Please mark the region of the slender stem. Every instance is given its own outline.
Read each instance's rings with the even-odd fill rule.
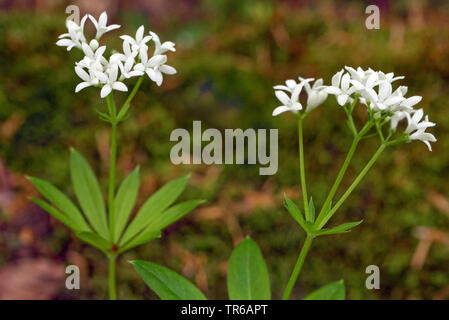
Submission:
[[[115,240],[115,215],[114,211],[115,185],[116,165],[117,147],[117,132],[116,109],[115,102],[112,93],[107,96],[108,107],[110,114],[111,120],[111,132],[110,155],[110,166],[108,198],[109,210],[109,221],[110,237],[112,242],[116,241]]]
[[[301,186],[304,205],[305,216],[307,221],[310,221],[310,216],[308,202],[307,189],[306,185],[305,170],[304,158],[303,141],[303,119],[301,115],[299,115],[298,122],[298,128],[299,148],[299,152],[300,172]]]
[[[112,300],[116,300],[116,279],[115,275],[116,265],[116,255],[110,255],[109,258],[109,272],[108,276],[109,290],[109,299]]]
[[[120,110],[119,115],[118,117],[120,118],[124,116],[124,115],[127,111],[131,102],[138,90],[144,78],[144,76],[141,76],[136,83],[133,88],[129,95],[123,104]]]
[[[357,135],[355,135],[352,143],[343,164],[331,189],[321,209],[315,224],[316,226],[320,225],[324,217],[325,213],[329,210],[329,206],[332,200],[335,195],[348,167],[357,147],[357,146],[360,141],[371,128],[373,124],[371,122],[367,122]]]
[[[376,152],[366,165],[359,174],[354,181],[338,201],[335,205],[328,213],[318,226],[319,229],[321,229],[333,215],[348,197],[357,186],[367,173],[379,157],[388,144],[384,143],[380,145],[380,146]]]
[[[318,225],[324,217],[325,212],[328,211],[331,202],[344,176],[352,158],[354,154],[360,139],[358,136],[355,136],[343,164],[333,185],[332,186],[330,191],[324,203],[316,221],[316,225]]]
[[[313,238],[312,236],[307,236],[299,255],[296,263],[283,294],[282,300],[288,300],[290,297],[293,288],[298,278],[298,277],[303,265],[308,252],[311,246]]]

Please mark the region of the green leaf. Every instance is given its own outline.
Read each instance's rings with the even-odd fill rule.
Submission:
[[[164,228],[178,220],[201,204],[205,202],[205,200],[192,200],[184,202],[175,205],[157,216],[153,217],[145,229],[150,229],[155,231],[164,229]]]
[[[304,300],[344,300],[345,298],[345,287],[343,281],[344,280],[340,280],[338,281],[337,281],[322,287],[313,292],[304,298]]]
[[[230,258],[229,262],[227,278],[228,293],[231,300],[270,300],[271,296],[270,289],[270,283],[268,271],[260,249],[254,241],[249,238],[246,238],[234,249]]]
[[[143,205],[138,212],[136,216],[129,225],[119,243],[125,243],[144,229],[145,229],[150,222],[155,219],[178,198],[185,188],[186,185],[190,175],[188,175],[169,182],[151,196]]]
[[[98,110],[95,110],[99,116],[100,119],[106,122],[111,123],[112,123],[112,121],[111,117],[107,114]]]
[[[133,238],[126,243],[121,243],[123,249],[120,251],[125,251],[131,249],[131,248],[145,243],[153,239],[160,238],[161,230],[172,223],[178,220],[183,216],[191,211],[199,205],[205,202],[204,200],[193,200],[189,201],[183,202],[172,207],[152,219],[146,228]]]
[[[70,228],[74,230],[76,230],[78,226],[68,217],[66,216],[58,210],[48,203],[44,201],[41,199],[31,197],[30,200],[34,202],[47,212],[50,214],[55,218]]]
[[[91,231],[91,230],[80,211],[78,209],[67,196],[50,183],[44,180],[37,178],[31,177],[27,177],[33,184],[38,191],[56,207],[61,211],[63,215],[68,217],[71,222],[71,228],[77,231]],[[60,221],[66,224],[67,225],[64,221]],[[60,220],[59,218],[56,219]]]
[[[360,220],[360,221],[344,223],[336,227],[324,229],[314,232],[314,236],[339,234],[348,232],[353,228],[357,226],[363,222],[363,220]]]
[[[206,300],[206,298],[201,291],[197,288],[188,280],[169,269],[159,265],[150,262],[136,260],[130,262],[143,280],[161,299],[166,300]]]
[[[75,232],[76,236],[83,241],[97,248],[106,253],[110,251],[111,251],[111,247],[108,241],[102,237],[95,233],[91,232]]]
[[[161,231],[157,231],[149,230],[148,229],[139,233],[136,237],[132,238],[129,242],[122,246],[120,246],[118,253],[121,253],[131,249],[135,247],[146,243],[153,239],[160,238],[161,236]]]
[[[293,218],[297,221],[304,230],[309,233],[311,232],[310,227],[304,219],[298,206],[284,193],[285,202],[284,205]]]
[[[93,172],[88,163],[80,153],[73,149],[71,149],[70,165],[72,182],[74,187],[75,193],[83,211],[94,230],[105,239],[109,239],[109,234],[103,197],[97,180]]]
[[[139,189],[140,182],[139,173],[139,167],[136,167],[125,179],[122,183],[118,190],[116,197],[114,201],[115,207],[114,211],[115,227],[113,240],[119,239],[126,225],[128,220],[136,201]]]
[[[309,211],[311,219],[312,224],[315,220],[315,209],[312,197],[310,197],[309,206]]]

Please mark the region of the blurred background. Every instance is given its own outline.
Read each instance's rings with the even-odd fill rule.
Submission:
[[[227,261],[235,244],[248,234],[258,242],[266,259],[270,273],[274,298],[279,299],[292,269],[305,234],[281,205],[284,191],[300,203],[299,173],[296,122],[293,116],[272,117],[271,112],[278,104],[271,87],[296,76],[322,78],[329,84],[332,75],[346,65],[367,67],[406,76],[400,83],[409,86],[409,95],[423,95],[421,106],[437,126],[431,130],[438,140],[430,154],[421,142],[402,145],[385,152],[363,182],[331,221],[331,225],[364,219],[363,223],[348,234],[319,238],[314,244],[292,296],[297,300],[315,288],[344,278],[348,299],[449,299],[449,142],[446,133],[449,127],[449,1],[276,1],[186,0],[182,1],[144,0],[114,1],[2,0],[0,8],[0,299],[104,299],[107,294],[107,262],[102,253],[76,239],[70,231],[26,198],[38,194],[24,176],[33,175],[50,181],[73,197],[68,169],[69,147],[73,146],[87,157],[107,191],[109,127],[97,117],[95,110],[105,110],[106,106],[97,89],[86,89],[75,95],[74,88],[79,81],[72,68],[82,53],[55,46],[58,35],[65,32],[65,7],[70,4],[79,5],[82,15],[90,13],[97,17],[106,9],[111,22],[121,24],[122,28],[103,37],[109,48],[122,49],[118,35],[131,34],[142,24],[159,34],[162,40],[176,41],[177,52],[169,54],[169,63],[178,70],[178,75],[166,77],[160,89],[147,80],[135,98],[130,117],[119,129],[119,180],[139,164],[142,177],[139,204],[166,182],[187,172],[192,172],[190,184],[182,199],[205,198],[207,203],[164,231],[163,237],[122,255],[118,263],[118,297],[122,299],[156,299],[127,261],[133,259],[144,259],[169,267],[191,280],[211,299],[227,299],[226,282]],[[175,167],[170,161],[170,131],[180,127],[192,130],[192,120],[201,120],[203,128],[279,128],[279,170],[275,176],[258,176],[258,166],[229,165],[225,166],[188,165]],[[351,140],[350,132],[343,123],[344,115],[331,96],[326,103],[311,113],[305,124],[306,164],[309,191],[319,209],[342,163]],[[347,187],[372,154],[377,141],[366,142],[359,149],[341,186]],[[81,270],[81,290],[66,291],[64,269],[67,264],[77,264]],[[367,30],[365,9],[368,4],[378,4],[381,13],[380,30]],[[380,290],[367,290],[365,268],[372,264],[380,266]]]

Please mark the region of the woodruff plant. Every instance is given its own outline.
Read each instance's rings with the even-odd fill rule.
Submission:
[[[126,34],[120,37],[123,41],[123,52],[116,52],[105,58],[106,46],[100,46],[99,41],[103,34],[121,27],[117,25],[107,25],[107,15],[104,11],[97,20],[90,15],[85,15],[79,25],[70,19],[66,23],[68,33],[62,34],[56,45],[66,47],[69,51],[73,48],[81,49],[85,57],[75,64],[75,72],[83,81],[76,86],[75,93],[89,86],[100,88],[100,96],[107,101],[107,112],[97,111],[100,118],[111,125],[109,182],[107,211],[98,181],[88,163],[80,153],[71,148],[70,167],[73,188],[82,211],[65,195],[49,182],[33,177],[28,177],[36,188],[49,202],[32,197],[32,200],[57,219],[73,230],[77,237],[105,253],[109,260],[109,299],[116,299],[115,266],[117,255],[161,236],[161,230],[201,204],[203,200],[192,200],[171,206],[185,188],[189,177],[185,176],[169,182],[150,197],[138,211],[134,218],[131,217],[138,193],[140,183],[138,167],[127,176],[116,191],[117,125],[126,119],[131,103],[146,75],[159,86],[163,83],[163,74],[175,74],[176,70],[166,64],[168,51],[175,51],[175,44],[171,42],[161,43],[157,35],[151,31],[144,37],[144,26],[139,27],[134,38]],[[137,77],[137,81],[122,106],[117,110],[113,91],[127,92],[128,88],[124,82]],[[84,26],[87,19],[91,20],[97,30],[95,38],[88,42],[84,34]],[[148,54],[150,40],[155,46],[151,59]]]
[[[431,152],[430,142],[436,142],[435,136],[425,130],[436,125],[429,121],[427,116],[423,119],[423,109],[413,109],[421,100],[422,96],[413,96],[406,99],[407,87],[401,85],[393,91],[392,83],[405,77],[395,77],[393,73],[385,73],[381,71],[367,70],[360,68],[345,67],[333,76],[331,86],[324,86],[321,78],[310,85],[314,78],[304,79],[299,76],[299,84],[294,80],[287,80],[285,85],[274,86],[276,97],[283,103],[273,111],[273,117],[288,110],[297,115],[298,124],[300,176],[304,215],[295,203],[285,195],[285,207],[292,216],[305,231],[307,236],[284,292],[282,299],[288,300],[298,277],[314,238],[319,236],[346,233],[363,221],[345,223],[331,228],[324,228],[328,222],[361,181],[385,149],[390,146],[414,140],[419,140],[425,143]],[[330,94],[336,96],[337,102],[342,108],[347,117],[347,124],[353,136],[353,141],[336,179],[317,216],[312,198],[308,199],[305,174],[303,138],[303,121],[312,110],[324,102]],[[378,136],[380,144],[377,150],[362,170],[336,203],[332,206],[332,201],[337,191],[359,143],[363,140]],[[353,119],[353,112],[357,104],[361,104],[366,112],[367,120],[359,130]],[[307,93],[306,107],[304,109],[299,99],[300,93],[304,87]],[[407,124],[404,131],[398,133],[397,126],[402,120],[406,120]]]
[[[419,139],[431,150],[430,142],[436,142],[435,137],[425,129],[435,126],[423,113],[423,109],[413,109],[421,100],[420,96],[405,97],[408,87],[400,86],[393,92],[392,83],[405,77],[394,77],[393,73],[385,73],[368,69],[346,67],[333,76],[331,86],[325,86],[322,79],[318,79],[311,86],[312,78],[306,79],[299,77],[299,83],[294,80],[287,80],[285,85],[274,86],[276,97],[283,103],[273,111],[273,117],[289,110],[297,116],[298,122],[300,177],[303,202],[303,214],[297,204],[285,195],[285,208],[305,231],[307,236],[282,296],[283,301],[289,299],[314,238],[321,236],[346,233],[363,221],[344,223],[336,227],[324,228],[329,221],[361,181],[385,149],[390,146]],[[335,95],[347,118],[347,124],[353,136],[353,141],[339,173],[318,214],[315,213],[315,208],[312,198],[308,199],[305,175],[303,136],[303,122],[309,113],[327,99],[329,94]],[[234,250],[229,262],[228,273],[228,291],[230,299],[271,299],[270,286],[267,268],[257,244],[249,239],[245,239]],[[144,261],[133,261],[135,268],[147,284],[163,299],[205,299],[204,295],[186,279],[163,267]],[[378,136],[380,144],[377,150],[353,182],[333,206],[332,202],[359,143],[363,140]],[[309,295],[305,299],[344,299],[345,289],[342,281],[337,281],[321,288]],[[362,105],[366,113],[366,122],[358,129],[353,118],[354,109],[358,104]],[[300,95],[303,88],[307,91],[307,99],[305,109],[300,101]],[[398,132],[398,123],[406,119],[405,130]]]

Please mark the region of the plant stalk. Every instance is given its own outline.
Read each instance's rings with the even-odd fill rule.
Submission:
[[[114,99],[112,93],[107,96],[107,101],[110,115],[111,119],[111,130],[110,151],[109,184],[108,195],[109,217],[110,240],[114,244],[115,230],[115,216],[114,209],[115,187],[116,164],[117,150],[117,133],[116,108]]]
[[[116,265],[116,255],[110,255],[108,256],[109,260],[109,271],[108,275],[109,291],[109,300],[116,300],[116,279],[115,275]]]
[[[288,300],[290,297],[293,288],[298,278],[300,272],[304,263],[305,259],[310,248],[312,243],[313,237],[308,235],[305,241],[301,250],[294,268],[283,294],[282,299],[283,300]]]
[[[321,222],[318,226],[320,230],[328,221],[339,208],[361,181],[367,173],[377,160],[387,145],[387,143],[382,143],[376,152],[362,170],[353,182],[342,196],[334,206],[328,213]]]
[[[332,186],[330,191],[324,203],[316,221],[316,224],[319,225],[321,221],[324,217],[325,212],[327,211],[330,204],[337,191],[349,165],[354,154],[360,139],[357,135],[353,140],[353,141],[348,152],[343,164],[333,185]]]
[[[309,211],[307,191],[305,173],[304,153],[303,142],[303,119],[301,115],[299,115],[298,122],[298,130],[299,152],[300,173],[301,187],[301,188],[304,206],[304,209],[306,221],[310,221],[310,215]]]

